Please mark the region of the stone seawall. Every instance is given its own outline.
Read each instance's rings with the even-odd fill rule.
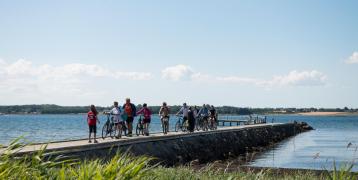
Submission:
[[[185,134],[147,138],[117,142],[113,142],[109,144],[99,144],[95,146],[90,146],[86,148],[81,148],[64,150],[60,153],[66,155],[76,156],[82,159],[103,158],[109,158],[116,154],[119,151],[127,151],[136,155],[148,155],[156,158],[164,164],[168,165],[183,164],[195,160],[199,160],[199,162],[206,162],[225,159],[231,157],[238,156],[258,147],[264,147],[277,142],[301,132],[305,130],[301,127],[305,125],[294,123],[287,123],[285,124],[276,124],[254,125],[245,127],[224,129],[214,131]]]

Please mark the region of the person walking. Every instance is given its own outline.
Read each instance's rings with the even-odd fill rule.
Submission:
[[[126,118],[126,122],[128,127],[128,135],[126,136],[131,137],[132,137],[133,126],[133,122],[134,118],[136,115],[136,107],[135,105],[131,103],[130,98],[127,98],[125,104],[123,106],[124,114]]]
[[[98,141],[96,139],[96,134],[97,126],[96,128],[97,122],[99,125],[100,121],[98,119],[98,112],[95,107],[96,106],[92,105],[90,106],[90,110],[87,114],[87,121],[89,128],[89,143],[93,142],[91,140],[91,136],[92,132],[94,135],[94,139],[93,137],[94,143],[98,143]]]

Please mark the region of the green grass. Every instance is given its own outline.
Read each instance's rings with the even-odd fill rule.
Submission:
[[[263,180],[278,180],[283,179],[287,180],[304,179],[322,179],[323,177],[316,176],[312,173],[308,172],[299,172],[291,174],[276,174],[269,170],[264,170],[257,172],[225,172],[221,170],[217,170],[210,168],[206,168],[199,170],[195,171],[189,167],[181,167],[169,168],[157,167],[151,171],[153,177],[157,177],[155,178],[160,180],[183,179],[190,179],[194,180],[199,179],[212,179],[214,180],[225,179],[229,180],[234,179]],[[151,179],[149,176],[149,178],[145,177],[144,179]]]
[[[263,179],[267,180],[286,179],[290,180],[301,179],[330,179],[334,180],[343,179],[358,179],[358,174],[349,173],[354,165],[343,167],[339,170],[336,169],[332,172],[325,171],[326,173],[318,176],[310,172],[305,172],[277,173],[271,170],[264,170],[257,172],[229,172],[224,169],[219,169],[209,165],[201,169],[197,170],[188,166],[177,167],[171,168],[167,168],[155,165],[151,165],[152,158],[145,156],[133,156],[127,153],[119,153],[110,160],[106,161],[100,159],[80,161],[66,157],[45,153],[46,146],[32,155],[17,157],[13,155],[25,146],[19,142],[20,138],[10,143],[10,146],[5,147],[0,155],[0,180],[5,179],[37,179],[76,180],[99,179],[97,180],[132,179],[156,179],[160,180],[185,179],[225,179],[229,180],[234,179],[247,179],[258,180]],[[46,157],[51,157],[50,160]]]

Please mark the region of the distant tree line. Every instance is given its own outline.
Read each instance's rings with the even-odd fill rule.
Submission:
[[[316,111],[325,112],[358,112],[358,109],[354,109],[346,107],[342,108],[245,108],[229,106],[223,106],[219,107],[215,107],[219,114],[235,114],[239,115],[260,114],[287,114],[307,112],[318,112]],[[0,106],[0,113],[5,114],[70,114],[87,113],[90,107],[86,106],[61,106],[50,104],[46,104],[42,105],[22,105],[4,106]],[[171,112],[173,114],[177,113],[182,106],[174,105],[176,106],[170,106]],[[108,111],[113,107],[102,107],[98,106],[97,109],[99,112]],[[160,106],[150,106],[150,108],[155,114],[159,112]],[[198,106],[199,109],[202,106]],[[140,108],[140,105],[137,106]]]
[[[4,106],[0,106],[0,113],[9,114],[25,114],[23,113],[30,114],[69,114],[73,113],[75,114],[88,112],[89,107],[85,106],[66,106],[50,105],[46,104],[44,105],[24,105]],[[98,111],[101,111],[105,109],[104,107],[98,107]]]

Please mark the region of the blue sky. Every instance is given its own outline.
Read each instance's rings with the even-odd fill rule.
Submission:
[[[146,103],[157,105],[166,100],[170,104],[180,104],[184,102],[195,104],[231,105],[245,107],[349,107],[358,108],[358,20],[358,1],[187,1],[52,1],[18,1],[0,1],[0,104],[35,104],[86,105],[90,104],[109,105],[115,100],[123,101],[127,97],[131,97],[135,103]]]

